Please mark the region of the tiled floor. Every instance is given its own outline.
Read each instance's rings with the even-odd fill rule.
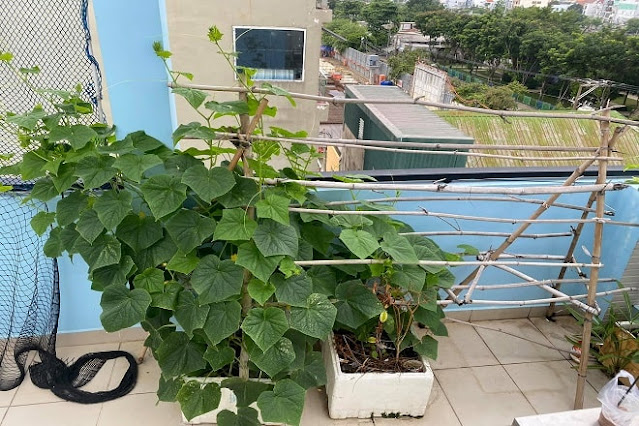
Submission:
[[[576,373],[566,355],[556,350],[528,342],[499,332],[458,323],[448,323],[449,337],[440,339],[439,359],[432,364],[436,380],[426,415],[420,419],[330,420],[327,414],[324,390],[309,391],[302,420],[303,426],[390,426],[394,425],[409,426],[433,425],[442,426],[510,426],[515,417],[569,410],[572,408],[576,384]],[[0,392],[0,426],[176,426],[182,424],[179,408],[176,404],[158,403],[155,392],[160,372],[156,362],[149,355],[140,368],[137,387],[126,397],[108,403],[93,405],[82,405],[62,401],[49,392],[36,388],[28,378],[16,391]],[[495,320],[473,322],[479,326],[500,329],[555,348],[570,349],[562,336],[579,330],[570,317],[558,317],[557,322],[551,323],[542,318]],[[59,347],[58,352],[62,358],[72,359],[88,352],[121,349],[138,355],[142,342],[134,342],[79,345],[72,339],[62,341],[69,346]],[[88,388],[94,390],[115,387],[126,370],[125,361],[108,362]],[[590,370],[585,395],[585,408],[599,406],[596,396],[598,389],[608,381],[601,372]]]

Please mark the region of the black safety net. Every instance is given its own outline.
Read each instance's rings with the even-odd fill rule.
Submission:
[[[134,388],[137,377],[137,365],[133,356],[126,352],[116,351],[87,354],[75,360],[59,360],[56,355],[56,337],[60,307],[60,293],[57,261],[44,256],[43,247],[48,235],[40,237],[31,229],[30,222],[37,212],[47,207],[33,202],[23,203],[34,182],[24,182],[15,174],[0,174],[0,185],[13,187],[10,192],[0,192],[0,390],[14,389],[23,381],[28,369],[32,382],[39,387],[48,389],[65,400],[83,403],[95,403],[107,401],[125,395]],[[11,62],[13,70],[7,63],[0,61],[0,112],[24,113],[39,105],[46,109],[47,105],[36,88],[71,90],[80,86],[84,100],[93,104],[94,114],[85,116],[86,124],[105,121],[101,106],[101,78],[98,64],[91,51],[87,0],[0,0],[0,54],[10,52],[14,58]],[[89,392],[82,389],[108,361],[122,356],[129,362],[129,368],[119,385],[113,389],[95,392]],[[28,148],[20,145],[17,137],[0,127],[0,166],[11,166],[19,161]],[[22,73],[16,73],[15,69],[32,69],[38,67],[39,73],[29,73],[26,82]]]

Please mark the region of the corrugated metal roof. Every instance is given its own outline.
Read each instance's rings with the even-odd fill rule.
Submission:
[[[407,104],[366,104],[361,107],[371,116],[378,120],[395,136],[396,140],[417,139],[427,140],[432,139],[441,142],[448,140],[473,142],[473,138],[469,136],[439,117],[424,106]],[[347,97],[360,99],[413,100],[410,96],[397,87],[392,86],[350,85],[346,87]]]

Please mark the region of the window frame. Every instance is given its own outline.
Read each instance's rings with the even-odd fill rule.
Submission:
[[[257,26],[253,25],[232,25],[233,39],[233,52],[237,55],[237,44],[236,29],[246,29],[251,30],[255,29],[262,30],[291,31],[299,31],[303,33],[303,44],[302,67],[301,79],[270,79],[252,78],[256,81],[262,81],[269,82],[267,81],[286,82],[305,82],[306,64],[307,36],[307,31],[305,28],[293,27],[258,26]],[[234,56],[234,65],[237,67],[238,56]],[[238,77],[236,74],[235,78],[237,81]]]

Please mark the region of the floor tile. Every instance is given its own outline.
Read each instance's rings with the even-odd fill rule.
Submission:
[[[435,380],[429,403],[424,417],[417,419],[406,418],[394,419],[389,419],[375,418],[373,423],[377,426],[428,426],[432,425],[443,426],[462,426],[441,388],[437,380]]]
[[[553,346],[567,352],[561,352],[565,359],[570,359],[570,355],[568,352],[572,349],[572,344],[567,341],[566,336],[580,332],[580,328],[574,319],[566,317],[557,317],[555,321],[550,321],[545,318],[536,317],[538,318],[530,318],[530,320],[537,329],[541,331],[544,336]]]
[[[180,409],[178,403],[169,403],[159,402],[155,393],[149,393],[147,394],[137,394],[129,395],[119,399],[104,403],[97,424],[99,426],[178,426],[182,424],[182,419]]]
[[[326,394],[324,388],[319,389],[309,389],[306,394],[305,404],[300,425],[305,426],[373,426],[373,421],[366,419],[349,419],[339,420],[329,419]]]
[[[51,426],[92,426],[96,425],[101,408],[101,404],[86,405],[67,402],[59,402],[55,403],[40,404],[35,406],[13,406],[8,409],[1,426],[38,426],[42,425]]]
[[[32,404],[38,404],[58,402],[63,401],[50,391],[45,389],[40,389],[33,384],[28,374],[24,381],[19,388],[12,402],[12,406],[16,406]],[[109,343],[100,345],[62,347],[57,350],[57,356],[69,364],[79,357],[88,353],[105,351],[118,350],[119,344],[115,343]],[[108,361],[91,382],[86,385],[82,389],[86,391],[101,391],[108,390],[109,382],[115,361]]]
[[[2,424],[4,417],[8,409],[9,408],[0,408],[0,425]]]
[[[476,328],[477,331],[491,351],[502,364],[543,361],[560,360],[565,359],[560,352],[504,333],[483,328]],[[502,330],[527,339],[547,345],[551,345],[541,332],[531,323],[529,319],[515,319],[504,321],[484,321],[477,324],[480,325]]]
[[[447,322],[446,326],[448,330],[449,337],[437,337],[438,343],[438,356],[436,361],[431,361],[431,366],[434,370],[442,369],[490,365],[495,365],[500,364],[472,326],[451,322]]]
[[[572,410],[574,405],[577,377],[577,373],[568,361],[552,361],[547,362],[515,364],[505,365],[504,367],[517,386],[524,394],[535,410],[540,414]],[[597,394],[591,386],[587,385],[584,392],[584,408],[591,408],[601,406],[597,399]]]
[[[510,426],[514,418],[517,417],[536,414],[533,408],[524,397],[502,366],[486,366],[467,368],[435,371],[435,375],[454,411],[463,426]]]
[[[599,392],[603,386],[609,382],[612,378],[607,376],[602,370],[596,369],[588,369],[587,374],[587,382],[593,387],[595,391]],[[575,365],[577,364],[572,363]]]
[[[470,319],[471,322],[495,320],[519,319],[528,317],[531,309],[527,307],[516,307],[514,308],[483,309],[476,309],[472,311]]]
[[[14,397],[17,392],[18,388],[15,388],[10,390],[4,391],[0,391],[0,407],[8,407],[11,403]]]
[[[147,350],[142,364],[138,365],[138,373],[137,384],[131,393],[155,393],[158,388],[158,384],[161,373],[158,363],[152,355],[150,350]],[[123,358],[118,358],[115,363],[109,385],[110,390],[115,388],[120,382],[129,367],[128,361]],[[143,346],[143,342],[128,342],[120,344],[120,350],[126,351],[130,353],[136,358],[140,356]]]

